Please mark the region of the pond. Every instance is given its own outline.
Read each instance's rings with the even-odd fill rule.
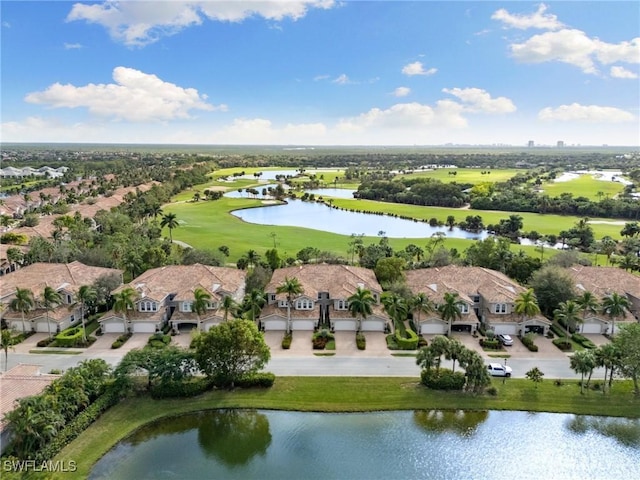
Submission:
[[[382,230],[389,238],[427,238],[438,232],[444,233],[447,237],[473,239],[482,239],[488,236],[487,232],[472,233],[455,227],[451,230],[447,226],[437,227],[431,227],[427,222],[420,222],[383,215],[378,215],[354,212],[332,208],[322,203],[312,202],[304,202],[300,200],[288,200],[287,204],[245,209],[233,211],[233,215],[247,222],[264,225],[295,226],[335,233],[344,235],[361,234],[368,236],[376,236]]]
[[[610,479],[637,478],[640,455],[640,420],[558,414],[517,412],[413,411],[337,414],[244,410],[215,410],[168,419],[145,427],[119,443],[95,465],[89,479],[249,479],[414,479],[423,478],[446,479],[541,479],[550,478],[573,479]]]

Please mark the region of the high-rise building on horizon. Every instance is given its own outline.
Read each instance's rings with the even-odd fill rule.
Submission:
[[[564,146],[564,141],[560,140],[558,141],[557,142],[557,147],[559,148],[563,148]]]
[[[534,146],[535,145],[533,140],[529,140],[528,143],[528,148],[533,148]]]

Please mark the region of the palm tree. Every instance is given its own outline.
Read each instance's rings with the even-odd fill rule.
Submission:
[[[194,292],[194,300],[192,306],[192,311],[196,314],[198,323],[198,330],[202,329],[201,328],[201,316],[205,313],[209,306],[209,302],[211,299],[211,295],[206,291],[202,288],[197,288]]]
[[[582,324],[586,319],[588,313],[594,314],[598,312],[599,302],[596,296],[592,292],[586,291],[581,295],[575,301],[580,308],[582,312]]]
[[[419,292],[412,296],[409,301],[410,309],[415,315],[414,321],[414,325],[417,331],[421,330],[420,329],[420,317],[421,313],[427,314],[434,311],[434,307],[431,301],[424,292]]]
[[[457,292],[452,293],[448,292],[445,292],[444,297],[444,303],[438,307],[438,311],[443,321],[447,322],[448,326],[448,336],[451,336],[452,324],[455,320],[459,320],[461,317],[460,305],[462,302]]]
[[[52,335],[49,314],[52,309],[57,306],[62,302],[62,298],[59,292],[49,286],[45,286],[42,296],[42,305],[44,306],[46,313],[46,318],[48,329],[49,337],[53,336]]]
[[[169,230],[170,236],[170,240],[172,243],[172,230],[180,225],[177,220],[176,214],[172,213],[168,213],[163,215],[160,225],[162,228],[167,227]]]
[[[372,314],[372,307],[376,302],[370,290],[360,287],[358,287],[355,293],[347,299],[348,305],[348,309],[353,317],[361,319],[358,323],[357,331],[360,332],[363,319]]]
[[[8,352],[9,348],[12,348],[12,335],[10,329],[3,329],[0,333],[0,346],[3,351],[4,349],[5,357],[5,372],[8,368]]]
[[[79,288],[78,294],[78,298],[80,302],[81,306],[81,318],[83,333],[83,341],[86,342],[87,338],[85,328],[85,314],[86,304],[94,302],[97,300],[97,292],[95,288],[91,286],[84,285]]]
[[[245,295],[244,301],[246,308],[248,308],[251,316],[251,320],[255,322],[259,316],[261,310],[265,303],[265,299],[264,292],[259,289],[252,289],[249,293]]]
[[[249,267],[254,267],[255,265],[258,261],[260,257],[260,255],[254,250],[252,249],[247,252],[246,256],[248,263]]]
[[[385,310],[389,315],[393,321],[395,330],[399,330],[403,335],[406,331],[404,321],[406,320],[408,311],[408,306],[403,297],[395,293],[385,292],[382,296],[381,300]]]
[[[114,312],[122,314],[124,329],[123,333],[125,334],[128,333],[127,316],[127,311],[130,309],[134,309],[135,305],[135,301],[138,295],[136,291],[132,287],[127,287],[119,292],[113,295],[114,301],[113,308]]]
[[[620,357],[618,348],[612,343],[608,343],[600,346],[595,351],[597,366],[604,367],[605,369],[603,388],[603,394],[606,393],[607,381],[607,375],[609,372],[609,390],[610,390],[613,378],[613,374]]]
[[[287,335],[291,330],[291,316],[290,311],[292,299],[294,295],[298,295],[303,293],[303,288],[298,279],[294,277],[290,278],[286,276],[284,280],[276,289],[277,294],[285,293],[287,296]]]
[[[222,307],[224,312],[223,317],[223,321],[227,322],[229,311],[235,318],[235,313],[237,305],[234,299],[231,296],[227,295],[223,298]]]
[[[565,324],[566,336],[566,343],[569,343],[569,329],[570,325],[574,325],[582,320],[579,314],[579,307],[577,303],[571,300],[567,300],[566,302],[561,302],[558,308],[554,310],[554,318],[560,322]]]
[[[27,331],[25,321],[25,315],[29,312],[34,309],[35,303],[34,297],[32,291],[28,289],[24,289],[17,287],[15,297],[10,301],[9,307],[12,311],[21,313],[22,323],[22,328],[24,333],[28,332]]]
[[[540,309],[533,288],[530,288],[524,292],[522,292],[517,296],[515,300],[514,309],[515,313],[522,316],[523,323],[527,319],[539,314],[541,310]]]
[[[615,319],[624,316],[626,311],[630,311],[631,305],[627,297],[615,292],[605,297],[602,301],[602,311],[612,319],[612,325],[611,336],[615,335]]]
[[[584,382],[584,378],[585,374],[588,374],[588,379],[586,385],[588,389],[593,370],[597,365],[596,355],[590,350],[583,350],[581,351],[577,351],[570,359],[570,367],[577,373],[581,374],[581,394],[583,394],[585,385]]]

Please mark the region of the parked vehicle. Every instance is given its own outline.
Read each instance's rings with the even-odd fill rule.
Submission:
[[[514,342],[511,336],[506,334],[499,334],[498,337],[499,341],[505,346],[512,346]]]
[[[512,368],[498,363],[491,363],[487,365],[488,372],[489,370],[490,375],[495,376],[506,377],[510,377],[512,373]]]

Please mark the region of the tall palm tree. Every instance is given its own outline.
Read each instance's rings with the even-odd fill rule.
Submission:
[[[418,292],[411,297],[409,301],[410,309],[416,316],[414,323],[417,330],[421,329],[420,328],[420,317],[421,313],[427,314],[434,311],[434,305],[428,297],[424,292]]]
[[[408,312],[408,306],[403,297],[395,293],[385,292],[382,296],[381,300],[385,310],[393,320],[395,330],[399,330],[402,334],[406,331],[404,321],[406,320]]]
[[[194,296],[194,300],[192,306],[192,311],[196,314],[197,318],[198,326],[198,330],[202,329],[201,328],[201,317],[206,311],[209,306],[209,302],[211,299],[211,295],[207,291],[202,288],[198,288],[193,292]]]
[[[448,326],[448,336],[451,336],[452,327],[452,323],[457,320],[461,319],[461,313],[460,306],[462,302],[457,292],[445,292],[444,297],[444,303],[438,307],[438,311],[443,321],[447,322]]]
[[[592,292],[586,291],[581,295],[575,301],[580,308],[582,312],[582,324],[586,319],[588,313],[594,314],[598,312],[599,302],[596,296]]]
[[[5,355],[5,372],[8,368],[8,352],[9,348],[12,348],[12,335],[10,329],[2,329],[0,333],[0,348],[4,351]]]
[[[223,321],[227,321],[230,312],[235,318],[235,312],[237,308],[237,305],[234,299],[231,296],[227,295],[223,297],[222,306],[224,312],[223,317]]]
[[[248,308],[251,316],[251,320],[255,322],[259,316],[262,308],[266,302],[264,292],[259,289],[252,289],[249,293],[245,295],[244,301],[246,308]]]
[[[247,252],[246,256],[248,263],[249,267],[254,267],[257,263],[260,257],[260,255],[254,250],[252,249]]]
[[[97,290],[92,286],[84,285],[79,288],[78,294],[78,298],[80,302],[81,306],[81,318],[83,333],[83,341],[86,342],[87,338],[85,328],[85,315],[86,305],[93,302],[97,301]]]
[[[561,321],[565,324],[566,336],[566,342],[569,343],[569,326],[577,323],[581,321],[579,313],[580,308],[577,303],[571,300],[567,300],[566,302],[561,302],[558,308],[554,310],[554,316],[556,320]]]
[[[348,309],[353,317],[357,319],[360,318],[357,327],[357,331],[360,332],[363,319],[372,314],[372,307],[376,302],[370,290],[360,287],[358,287],[355,293],[347,299],[348,305]]]
[[[611,336],[615,335],[615,320],[619,317],[624,317],[626,311],[630,311],[631,304],[626,296],[625,296],[615,292],[603,298],[602,303],[602,311],[612,319],[612,325]]]
[[[124,330],[124,334],[128,333],[127,312],[129,309],[133,310],[135,306],[135,301],[138,295],[136,291],[132,287],[127,287],[113,295],[114,299],[113,308],[114,312],[122,314]]]
[[[521,315],[523,323],[527,319],[535,316],[541,312],[533,289],[531,288],[521,293],[516,297],[514,304],[514,310],[516,314]]]
[[[17,287],[15,297],[10,301],[9,307],[12,311],[21,313],[22,323],[22,328],[24,333],[28,332],[27,331],[25,321],[25,315],[29,312],[34,309],[35,303],[33,292],[29,289],[24,289]]]
[[[169,230],[170,238],[171,243],[172,241],[172,230],[180,225],[177,220],[176,214],[172,213],[168,213],[163,215],[160,225],[162,228],[167,227]]]
[[[50,320],[50,311],[57,306],[62,302],[62,298],[61,294],[51,287],[46,285],[42,295],[42,305],[44,306],[46,313],[46,318],[48,329],[49,338],[52,336]]]
[[[280,294],[284,292],[287,296],[287,333],[290,333],[291,329],[291,315],[290,310],[293,296],[303,293],[303,288],[298,279],[294,277],[290,278],[286,276],[284,280],[276,289],[276,293]]]

